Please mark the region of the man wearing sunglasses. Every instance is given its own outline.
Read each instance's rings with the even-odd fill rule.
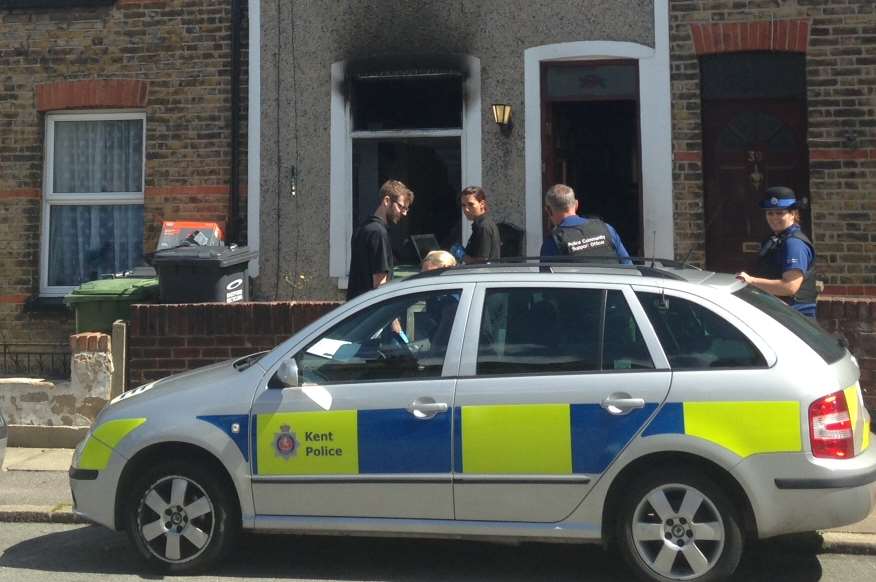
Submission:
[[[379,193],[379,203],[373,214],[355,231],[351,240],[351,260],[346,298],[348,300],[386,283],[390,280],[394,262],[388,229],[389,223],[397,224],[407,213],[414,201],[414,193],[399,180],[387,180],[381,187]]]

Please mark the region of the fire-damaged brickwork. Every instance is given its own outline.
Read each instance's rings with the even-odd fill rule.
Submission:
[[[670,15],[675,217],[677,252],[683,257],[693,248],[692,259],[704,262],[704,235],[702,113],[699,55],[720,53],[769,51],[805,53],[808,152],[813,236],[819,256],[819,278],[826,282],[826,293],[876,295],[876,158],[876,4],[871,0],[794,0],[780,3],[773,0],[670,0]]]
[[[255,303],[164,305],[138,305],[133,307],[132,319],[128,331],[128,388],[168,375],[236,357],[271,349],[287,339],[294,333],[339,305],[335,302],[261,302]]]
[[[26,341],[65,342],[72,329],[72,315],[64,310],[47,312],[32,300],[39,291],[41,225],[46,115],[54,111],[89,112],[120,110],[146,113],[144,217],[144,252],[154,251],[161,220],[211,220],[227,226],[231,169],[231,3],[208,0],[118,0],[113,3],[70,2],[63,8],[0,8],[0,156],[0,268],[4,274],[0,284],[0,339],[7,342]],[[246,184],[247,44],[246,2],[242,2],[244,11],[241,29],[241,139],[240,182]],[[241,207],[245,213],[245,188]]]

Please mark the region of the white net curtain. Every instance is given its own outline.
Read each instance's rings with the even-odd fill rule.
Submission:
[[[86,195],[113,193],[143,193],[143,119],[126,120],[57,121],[54,127],[53,189],[50,207],[48,285],[53,286],[71,286],[95,279],[104,274],[120,272],[140,264],[143,254],[143,204],[114,204],[111,197],[100,203],[92,201],[82,203]]]

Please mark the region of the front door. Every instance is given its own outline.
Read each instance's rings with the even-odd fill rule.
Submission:
[[[447,347],[461,344],[461,332],[455,332],[464,323],[463,287],[458,286],[442,290],[396,296],[363,308],[315,338],[291,357],[296,362],[300,377],[299,387],[283,387],[270,372],[251,409],[255,446],[252,464],[254,503],[258,516],[324,516],[452,519],[451,462],[451,410],[458,354]]]
[[[570,514],[584,498],[594,483],[647,421],[668,392],[671,375],[653,338],[647,342],[639,324],[646,317],[631,291],[621,286],[589,287],[558,284],[536,287],[520,284],[479,286],[471,316],[472,325],[468,326],[455,399],[454,438],[454,499],[456,520],[558,522]]]
[[[639,138],[638,67],[635,60],[556,62],[544,64],[542,70],[542,114],[543,192],[556,183],[566,184],[575,191],[580,215],[600,218],[615,227],[629,252],[634,255],[641,254],[641,172]],[[544,234],[548,233],[551,227],[546,215],[542,218]]]
[[[711,270],[733,272],[752,269],[757,259],[760,244],[770,233],[762,210],[758,205],[768,187],[781,185],[791,187],[801,199],[808,197],[808,171],[805,138],[805,105],[798,101],[717,101],[704,103],[704,143],[706,242],[706,267]],[[803,213],[804,230],[808,230],[808,213]]]
[[[806,141],[806,55],[787,53],[728,53],[703,57],[700,62],[702,91],[704,203],[706,267],[711,270],[733,272],[752,269],[757,260],[760,243],[770,234],[763,211],[758,205],[768,187],[785,186],[792,188],[800,199],[808,198],[808,153]],[[804,210],[801,217],[803,231],[810,232],[810,214]]]

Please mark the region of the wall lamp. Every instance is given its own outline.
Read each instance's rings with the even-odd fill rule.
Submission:
[[[493,118],[495,122],[499,127],[503,134],[508,134],[513,126],[511,119],[512,107],[508,104],[492,104],[491,106]]]

